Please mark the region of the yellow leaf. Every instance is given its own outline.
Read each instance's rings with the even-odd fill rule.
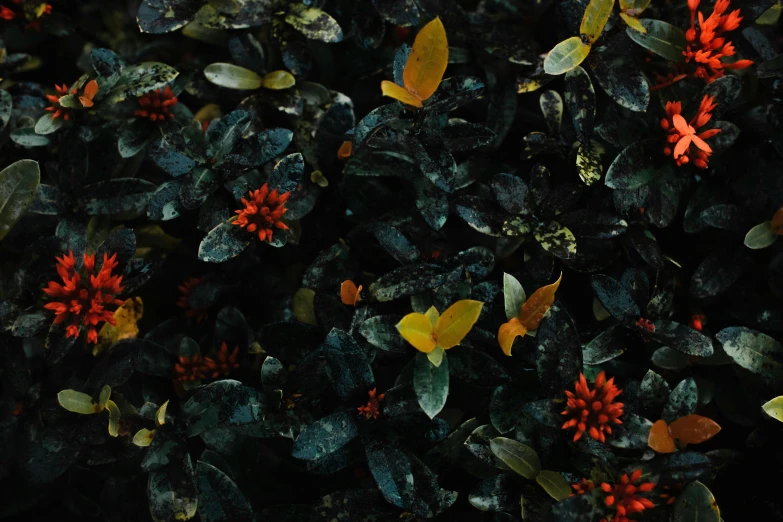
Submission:
[[[321,170],[315,170],[311,173],[310,178],[311,182],[323,188],[327,188],[329,184],[328,180]],[[350,143],[351,142],[345,142]]]
[[[108,322],[103,325],[98,333],[99,341],[93,349],[93,355],[98,356],[108,347],[119,340],[136,338],[139,332],[137,323],[143,314],[143,303],[140,297],[128,298],[114,313],[114,318],[116,325],[112,325]]]
[[[584,13],[580,28],[580,34],[585,36],[590,44],[594,43],[600,36],[608,20],[614,5],[614,0],[591,0]]]
[[[200,123],[206,122],[210,122],[221,117],[222,116],[222,112],[219,105],[213,103],[207,104],[197,111],[193,119]]]
[[[533,293],[522,306],[519,319],[528,331],[537,329],[544,316],[554,302],[556,292],[562,279],[562,272],[559,278],[555,283],[540,288]]]
[[[637,16],[643,12],[647,8],[651,2],[651,0],[620,0],[619,3],[620,7],[623,12],[627,12],[633,16]]]
[[[294,294],[293,301],[293,311],[297,320],[303,323],[317,326],[318,324],[315,316],[313,303],[315,293],[313,290],[305,288],[301,288]]]
[[[762,405],[762,409],[771,417],[779,421],[783,422],[783,396],[780,396],[773,399]]]
[[[435,18],[421,29],[416,37],[407,60],[403,73],[403,81],[406,90],[421,100],[426,100],[435,92],[442,79],[448,64],[448,44],[445,29],[439,18]]]
[[[401,336],[418,350],[425,353],[432,352],[435,348],[436,342],[433,338],[433,329],[430,320],[426,315],[418,313],[412,313],[405,316],[396,326]]]
[[[167,407],[169,401],[167,400],[157,411],[155,417],[156,423],[159,427],[165,423],[165,418]]]
[[[141,447],[145,447],[150,445],[153,439],[155,434],[155,430],[150,430],[143,428],[134,435],[132,442],[137,446]]]
[[[574,36],[563,41],[556,45],[548,54],[544,61],[544,70],[547,74],[554,75],[561,75],[575,68],[586,58],[590,51],[591,46],[584,44],[578,36]]]
[[[70,389],[66,389],[58,393],[58,403],[65,409],[73,413],[86,414],[94,414],[101,411],[90,395]]]
[[[424,313],[430,321],[432,326],[432,330],[434,331],[435,327],[440,316],[439,312],[437,310],[433,305]]]
[[[426,354],[431,364],[436,367],[440,366],[443,360],[443,357],[445,353],[444,349],[436,345],[436,348]]]
[[[498,333],[498,341],[503,352],[506,356],[511,356],[511,352],[514,341],[519,336],[523,336],[528,332],[524,325],[520,322],[518,318],[512,318],[511,320],[500,326]]]
[[[419,98],[402,87],[390,81],[385,80],[381,82],[382,94],[390,97],[409,105],[419,108],[423,107],[422,102]]]
[[[108,431],[111,437],[118,437],[118,425],[120,417],[120,411],[116,404],[112,400],[107,400],[106,407],[109,412],[109,418]]]
[[[693,414],[678,419],[672,422],[669,426],[669,432],[671,436],[686,444],[694,444],[704,442],[714,436],[722,429],[716,422],[709,418]]]
[[[477,320],[483,307],[483,302],[471,300],[460,300],[448,308],[440,317],[437,322],[434,330],[437,337],[437,345],[445,350],[453,347],[460,343],[471,329]]]
[[[648,437],[648,446],[658,453],[671,453],[676,451],[675,441],[669,433],[669,428],[667,424],[664,420],[658,420],[653,424]]]
[[[278,70],[266,74],[261,81],[264,88],[275,90],[279,90],[288,89],[296,84],[295,77],[289,72],[282,70]]]
[[[647,30],[646,29],[637,18],[632,16],[625,13],[620,13],[620,16],[626,24],[634,30],[638,32],[646,34]]]

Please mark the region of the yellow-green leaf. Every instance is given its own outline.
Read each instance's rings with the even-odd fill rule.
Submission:
[[[107,400],[106,407],[109,412],[109,416],[108,431],[111,437],[118,437],[118,425],[120,417],[120,411],[117,405],[113,401]]]
[[[437,337],[437,345],[444,349],[448,349],[459,344],[471,329],[477,320],[481,312],[483,306],[483,302],[472,300],[460,300],[445,310],[438,320],[434,330]]]
[[[583,43],[579,36],[574,36],[563,41],[556,45],[548,54],[544,61],[544,70],[547,74],[554,75],[561,75],[577,67],[589,54],[591,46]]]
[[[390,81],[385,80],[381,82],[382,94],[397,100],[403,103],[419,108],[423,107],[422,100],[402,87]]]
[[[277,70],[266,74],[263,78],[262,84],[264,88],[275,90],[281,90],[288,89],[296,84],[295,77],[289,72],[282,70]]]
[[[511,320],[500,326],[498,333],[498,342],[504,354],[511,357],[511,352],[514,341],[519,336],[523,336],[528,332],[524,325],[520,322],[518,318],[512,318]]]
[[[580,34],[585,36],[590,44],[594,43],[600,36],[608,20],[614,5],[614,0],[591,0],[584,13],[580,28]]]
[[[107,402],[111,396],[111,389],[109,385],[104,385],[100,392],[99,397],[98,405],[99,411],[103,411],[106,406]]]
[[[427,357],[432,365],[436,367],[440,367],[445,353],[444,349],[437,345],[432,351],[426,353]]]
[[[535,330],[553,303],[555,298],[555,294],[559,286],[562,279],[562,273],[555,283],[542,287],[535,291],[527,300],[522,307],[519,319],[521,323],[525,326],[527,330]]]
[[[769,416],[783,423],[783,396],[779,396],[764,404],[762,408]]]
[[[542,470],[536,477],[536,482],[553,498],[558,502],[570,496],[572,492],[570,483],[558,472],[547,470]]]
[[[642,33],[647,33],[646,29],[641,23],[638,18],[625,13],[620,13],[620,16],[625,23],[630,27],[636,31]]]
[[[415,39],[407,60],[403,73],[403,83],[409,92],[422,100],[428,99],[438,87],[442,79],[448,64],[448,44],[445,29],[439,18],[435,18],[421,29]]]
[[[84,393],[69,389],[65,389],[58,393],[58,402],[63,408],[71,412],[82,414],[94,414],[102,411],[102,408],[98,409],[98,405],[94,403],[92,397]]]
[[[251,70],[228,63],[214,63],[207,66],[204,70],[204,74],[208,81],[219,86],[232,89],[243,90],[254,90],[261,87],[263,80],[258,74]]]
[[[433,306],[432,306],[424,313],[430,321],[432,326],[432,330],[434,331],[436,325],[440,315],[437,309]]]
[[[501,461],[518,474],[528,479],[532,479],[536,477],[541,470],[541,466],[539,458],[536,452],[530,447],[515,440],[503,437],[496,437],[490,441],[490,448],[493,454],[498,457]]]
[[[145,447],[150,445],[153,439],[155,434],[155,430],[149,430],[145,428],[141,428],[134,436],[132,441],[136,446]]]
[[[783,9],[783,5],[777,3],[773,5],[768,9],[760,16],[755,20],[755,24],[764,25],[776,25],[781,16],[781,12]]]
[[[157,411],[155,416],[156,424],[159,426],[165,424],[165,418],[167,407],[169,401],[167,400]]]
[[[292,308],[297,320],[303,323],[309,324],[314,326],[318,325],[315,315],[313,302],[315,293],[313,290],[305,288],[300,288],[294,295]]]
[[[430,320],[426,315],[418,313],[412,313],[405,316],[396,326],[401,336],[418,350],[425,353],[432,352],[436,345],[436,341],[433,338],[433,329]]]

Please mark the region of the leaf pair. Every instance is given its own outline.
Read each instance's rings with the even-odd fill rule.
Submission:
[[[555,283],[540,288],[533,293],[529,299],[525,299],[525,294],[519,282],[512,276],[504,273],[504,291],[506,295],[506,307],[507,317],[512,314],[514,310],[519,310],[518,316],[513,316],[498,329],[498,341],[504,354],[510,357],[512,347],[516,338],[536,329],[554,302],[556,292],[562,279],[562,273]]]
[[[87,108],[95,106],[94,105],[93,99],[97,93],[99,87],[96,80],[92,80],[86,84],[84,88],[83,95],[78,97],[79,100],[83,107]]]
[[[406,104],[419,108],[423,107],[422,102],[431,97],[438,87],[442,79],[448,64],[448,44],[445,29],[439,18],[436,18],[422,28],[416,37],[403,71],[403,81],[404,87],[390,81],[381,81],[381,87],[383,95],[391,97]]]
[[[114,402],[110,400],[111,393],[111,389],[107,384],[101,390],[97,404],[90,395],[70,389],[63,390],[58,393],[58,403],[65,409],[71,412],[80,414],[89,415],[103,412],[105,410],[109,410],[109,424],[108,428],[109,434],[113,437],[118,437],[118,423],[120,416],[120,411],[118,407]]]
[[[693,414],[678,419],[669,424],[661,419],[653,424],[648,439],[648,445],[658,453],[671,453],[677,451],[675,439],[679,440],[683,448],[688,444],[697,444],[710,439],[720,431],[721,427],[711,419],[698,415]]]
[[[413,313],[406,315],[396,326],[401,336],[418,350],[426,354],[433,365],[439,366],[442,360],[444,351],[458,345],[469,332],[479,317],[484,303],[479,301],[469,300],[461,300],[450,306],[441,316],[435,307],[431,307],[425,314]]]
[[[146,428],[141,428],[134,436],[132,441],[134,445],[141,447],[149,446],[154,438],[157,429],[150,430]],[[156,427],[159,427],[165,424],[165,418],[168,402],[168,400],[156,411],[155,420]]]

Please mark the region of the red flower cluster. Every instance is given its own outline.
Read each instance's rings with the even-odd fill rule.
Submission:
[[[601,488],[603,492],[607,493],[604,502],[607,507],[614,507],[616,514],[611,520],[613,522],[634,522],[628,518],[628,515],[642,512],[646,509],[654,507],[654,504],[648,499],[638,495],[638,493],[649,492],[655,488],[655,483],[645,483],[637,484],[641,477],[641,469],[637,469],[631,475],[630,480],[627,474],[623,474],[619,484],[613,485],[606,483],[602,483]],[[607,522],[606,518],[600,522]]]
[[[165,89],[160,89],[146,94],[138,98],[139,109],[135,111],[134,115],[140,117],[149,119],[153,122],[157,120],[163,121],[167,118],[172,119],[174,116],[170,111],[173,106],[177,104],[178,100],[175,96],[170,86],[166,86]]]
[[[385,394],[376,395],[377,389],[376,387],[368,392],[369,399],[366,405],[358,407],[358,411],[360,415],[364,415],[367,420],[371,418],[376,419],[380,415],[379,406],[380,402],[385,398]]]
[[[66,329],[66,337],[78,337],[80,325],[87,327],[87,342],[97,343],[98,339],[96,327],[101,321],[116,325],[113,313],[105,309],[105,305],[122,305],[123,301],[115,297],[125,289],[121,286],[122,276],[112,274],[113,269],[117,267],[116,254],[109,257],[104,253],[103,265],[96,275],[94,255],[83,254],[84,266],[82,275],[76,271],[74,254],[70,251],[67,256],[57,257],[57,271],[65,284],[52,281],[42,290],[51,298],[59,298],[60,300],[47,303],[44,308],[55,312],[54,324],[70,321]]]
[[[45,109],[48,111],[54,113],[51,118],[56,119],[61,116],[67,121],[70,116],[66,109],[61,106],[59,102],[60,98],[69,94],[68,88],[65,84],[58,86],[55,83],[55,88],[57,95],[47,95],[46,98],[53,104]],[[70,93],[71,94],[76,95],[78,90],[74,88]]]
[[[573,428],[577,430],[573,440],[578,441],[586,431],[593,440],[605,443],[605,434],[612,434],[611,424],[622,424],[619,418],[623,413],[623,404],[612,402],[623,391],[614,384],[614,377],[607,381],[603,370],[596,378],[594,390],[590,390],[585,377],[582,373],[575,385],[575,392],[565,391],[567,398],[567,407],[561,414],[571,417],[561,428],[565,430]]]
[[[199,278],[191,277],[178,286],[178,289],[181,294],[177,302],[177,306],[185,310],[186,317],[195,319],[196,323],[198,323],[207,318],[208,312],[204,309],[194,309],[189,306],[189,295],[193,287],[199,284],[204,278]]]
[[[201,355],[197,353],[190,357],[182,356],[179,357],[179,362],[175,364],[174,369],[176,375],[175,379],[181,382],[205,379],[205,374],[207,368]]]
[[[24,16],[29,21],[25,28],[31,28],[40,32],[40,17],[52,13],[52,6],[47,3],[41,3],[36,6],[28,7],[22,5],[22,0],[11,0],[12,3],[16,5],[20,15]],[[0,18],[8,21],[13,20],[18,16],[14,10],[5,6],[0,6]]]
[[[224,376],[228,376],[234,369],[238,369],[240,365],[236,362],[239,350],[238,345],[229,355],[227,344],[223,342],[220,349],[217,354],[217,361],[207,356],[204,360],[205,367],[212,372],[211,378],[218,378],[221,374]]]
[[[570,486],[575,490],[575,493],[570,496],[577,494],[581,495],[589,492],[595,489],[595,485],[593,481],[584,478],[579,482]]]
[[[271,242],[275,228],[285,230],[289,228],[280,220],[287,211],[284,205],[290,196],[290,191],[279,195],[277,189],[270,191],[267,183],[260,188],[249,193],[249,199],[242,198],[241,200],[245,208],[234,212],[240,215],[232,224],[246,228],[250,233],[258,232],[259,240]]]
[[[742,19],[739,8],[725,15],[731,0],[717,0],[714,6],[712,15],[705,19],[703,14],[697,10],[701,0],[688,0],[688,6],[691,12],[691,27],[686,31],[687,48],[683,53],[686,59],[686,63],[693,61],[697,66],[693,76],[705,79],[709,83],[718,78],[724,76],[724,69],[745,69],[754,63],[750,60],[740,60],[734,63],[722,63],[720,58],[735,55],[735,50],[731,42],[725,39],[721,34],[737,29]],[[697,13],[699,22],[698,27],[694,24]]]
[[[652,322],[646,319],[640,317],[636,322],[636,326],[646,331],[651,333],[655,331],[655,327]]]
[[[721,132],[721,129],[710,129],[697,134],[695,130],[707,124],[711,118],[711,113],[715,108],[714,97],[705,95],[695,116],[688,122],[681,116],[682,106],[681,102],[667,102],[666,109],[667,117],[661,120],[661,127],[668,132],[667,143],[663,151],[667,155],[672,155],[678,166],[689,163],[692,159],[694,165],[702,169],[707,169],[708,159],[712,152],[711,147],[704,141]]]

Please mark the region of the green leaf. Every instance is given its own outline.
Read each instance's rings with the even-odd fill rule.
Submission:
[[[40,147],[48,145],[50,143],[50,139],[44,135],[36,134],[34,127],[21,127],[12,131],[10,137],[13,142],[25,148]]]
[[[69,389],[65,389],[58,393],[58,403],[65,409],[73,413],[86,414],[94,414],[99,412],[103,409],[98,409],[98,405],[94,403],[92,397],[84,393]]]
[[[660,149],[660,140],[645,140],[631,144],[627,147],[617,156],[608,169],[605,179],[606,186],[613,189],[629,190],[636,189],[662,176],[662,171],[653,160],[659,156],[665,158]]]
[[[102,411],[106,406],[107,402],[111,396],[111,387],[108,385],[104,385],[101,390],[99,395],[99,399],[98,403],[99,411]]]
[[[752,372],[761,375],[772,382],[783,380],[783,347],[773,338],[763,333],[744,327],[729,327],[718,332],[715,337],[722,345],[725,352],[740,366]]]
[[[6,90],[0,90],[0,130],[4,129],[10,120],[11,115],[13,107],[13,100],[11,94]]]
[[[296,82],[295,78],[290,72],[283,70],[276,70],[278,71],[273,71],[263,76],[262,83],[263,87],[272,90],[283,90],[294,86]]]
[[[675,522],[721,522],[720,511],[713,495],[705,485],[698,481],[694,481],[687,485],[685,489],[675,502],[672,521]]]
[[[137,14],[137,21],[139,28],[143,33],[160,34],[174,31],[186,25],[195,15],[202,2],[190,0],[144,0],[139,7]]]
[[[627,28],[626,32],[631,39],[641,46],[668,60],[676,62],[682,62],[686,58],[682,54],[686,47],[687,43],[684,33],[678,28],[666,22],[652,19],[641,19],[640,22],[647,32],[642,33],[631,28]]]
[[[191,519],[196,515],[198,500],[198,490],[196,485],[195,474],[189,454],[185,453],[184,459],[149,474],[147,488],[147,495],[149,502],[149,511],[153,521],[158,522],[182,521]]]
[[[541,466],[539,458],[535,450],[526,445],[509,438],[501,437],[496,437],[490,441],[490,447],[493,454],[498,457],[501,461],[518,474],[528,479],[532,479],[536,477],[541,470]]]
[[[305,36],[310,39],[316,40],[328,43],[334,43],[342,41],[343,37],[343,32],[338,23],[329,15],[320,9],[313,7],[308,7],[300,3],[292,3],[285,18],[285,22],[291,25]]]
[[[557,472],[548,470],[542,470],[536,477],[536,482],[553,498],[558,502],[570,496],[572,492],[571,486],[568,480],[561,474]]]
[[[327,363],[326,372],[338,396],[344,400],[354,396],[362,395],[366,398],[366,393],[375,387],[374,375],[364,352],[351,335],[334,327],[327,336],[323,348],[325,358]]]
[[[14,163],[0,171],[0,241],[6,236],[31,205],[35,197],[40,181],[40,172],[38,162],[25,159]]]
[[[527,298],[524,290],[520,282],[513,276],[507,273],[504,273],[503,281],[504,287],[504,304],[507,321],[520,316],[522,304],[524,304]]]
[[[64,125],[65,121],[64,118],[56,118],[56,120],[50,112],[40,117],[37,121],[34,128],[36,134],[43,135],[51,134],[55,132]]]
[[[773,244],[778,237],[771,225],[771,221],[766,221],[753,227],[746,235],[744,239],[745,246],[752,249],[763,249]]]
[[[227,522],[252,519],[253,511],[248,501],[237,485],[224,472],[209,464],[199,461],[196,465],[198,489],[199,493],[198,504],[198,512],[201,522]]]
[[[422,353],[417,353],[415,360],[413,384],[418,401],[422,409],[430,418],[434,418],[441,410],[444,406],[446,402],[449,390],[448,358],[444,355],[440,365],[436,366],[429,361],[428,354]]]
[[[292,457],[302,460],[314,461],[337,452],[358,436],[358,428],[355,421],[356,411],[344,410],[323,418],[308,426],[295,440],[292,451]]]
[[[783,396],[779,396],[775,398],[762,405],[762,409],[771,417],[783,423]]]
[[[228,63],[213,63],[204,68],[204,74],[208,81],[216,85],[230,89],[245,90],[254,90],[260,88],[263,82],[262,78],[258,74],[251,70]]]
[[[544,70],[547,74],[554,75],[558,75],[563,74],[577,67],[589,54],[591,47],[583,43],[579,36],[574,36],[563,41],[556,45],[549,53],[544,61]]]

